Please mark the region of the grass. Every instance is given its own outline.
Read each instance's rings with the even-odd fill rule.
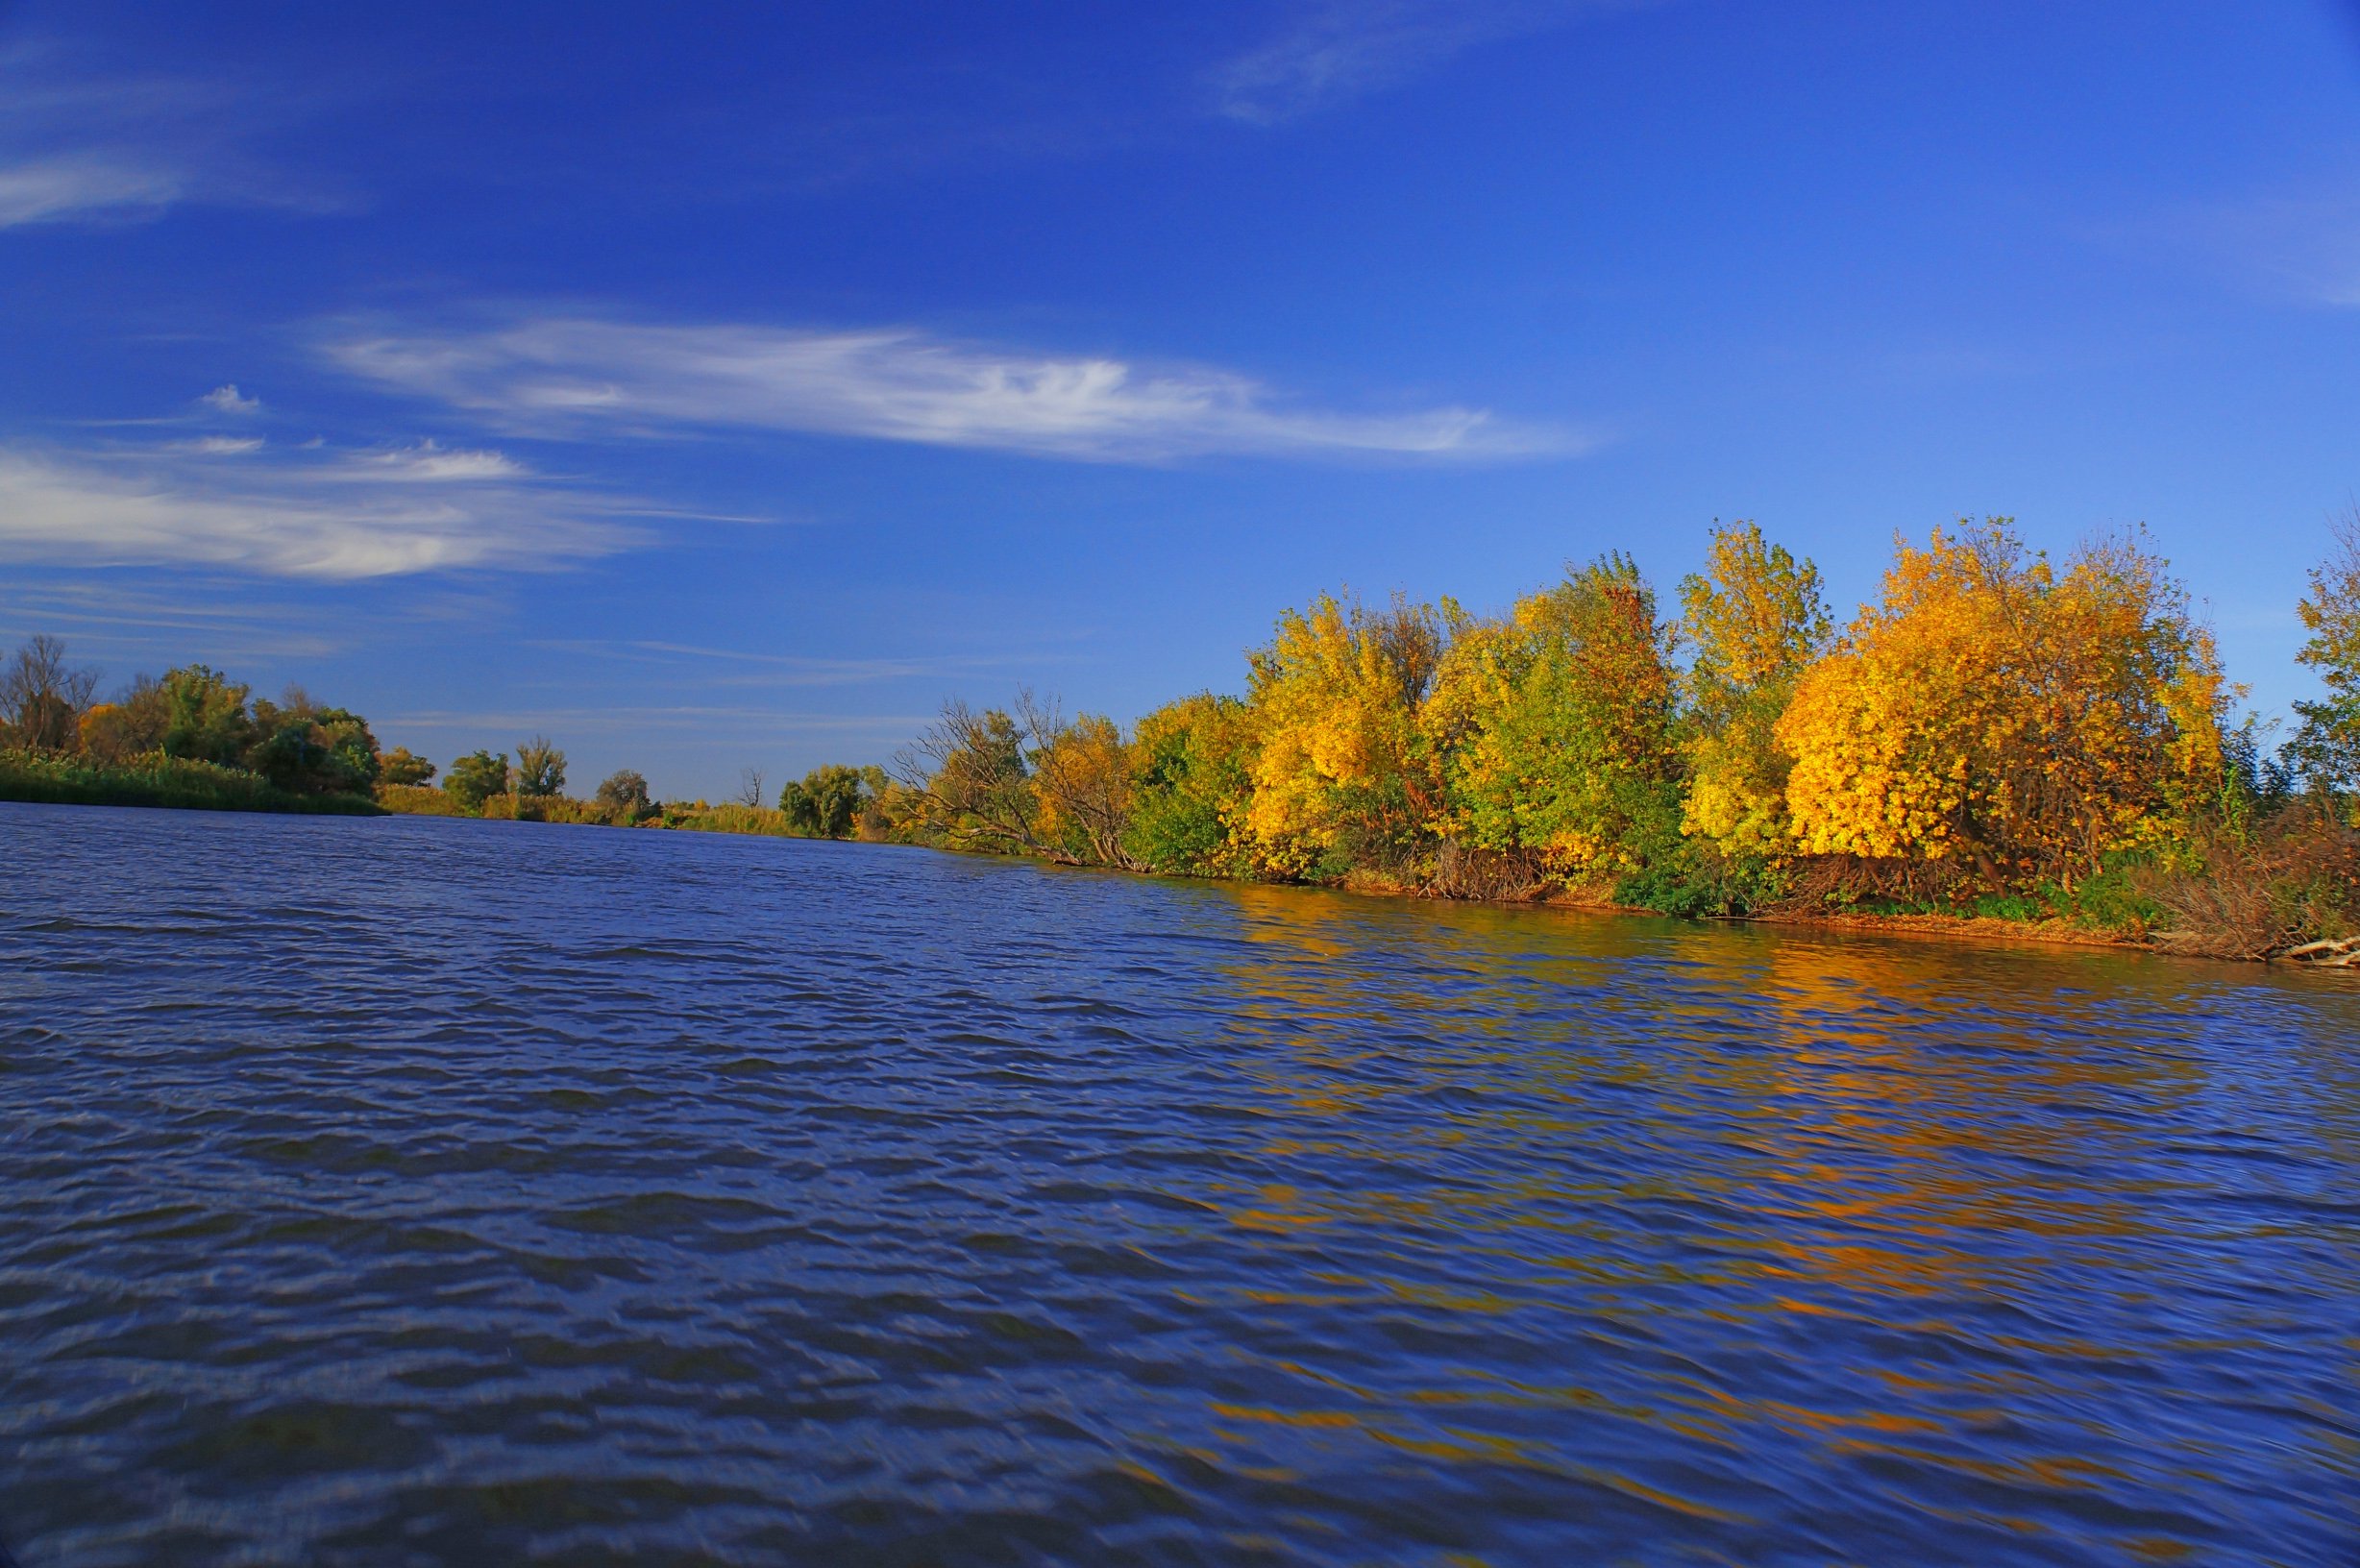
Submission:
[[[441,788],[427,786],[381,786],[377,801],[385,811],[407,815],[477,817],[492,821],[516,821],[621,826],[779,837],[810,837],[795,827],[786,813],[771,808],[733,803],[676,802],[663,805],[653,814],[633,821],[619,821],[605,806],[562,796],[532,797],[503,795],[487,797],[479,810],[470,811]]]
[[[300,796],[275,787],[258,774],[208,763],[151,754],[113,764],[17,749],[0,750],[0,800],[66,804],[359,816],[380,814],[380,808],[368,799],[351,796]]]

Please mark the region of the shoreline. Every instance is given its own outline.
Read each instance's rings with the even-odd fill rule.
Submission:
[[[2158,943],[2153,934],[2136,937],[2074,926],[2055,919],[2013,920],[1999,917],[1923,912],[1878,914],[1773,912],[1685,917],[1696,924],[1759,925],[1990,945],[2014,943],[2106,950],[2306,970],[2360,968],[2352,965],[2285,957],[2177,952]],[[728,837],[787,838],[815,843],[893,843],[889,840],[836,839],[687,822],[620,823],[591,820],[568,821],[520,816],[424,812],[385,806],[375,801],[333,804],[167,803],[134,799],[38,799],[7,793],[0,802],[84,808],[222,811],[236,815],[340,816],[352,820],[419,816],[544,826],[586,826],[706,833]],[[913,844],[904,845],[967,858],[1006,859],[1049,868],[1192,882],[1295,888],[1381,898],[1518,909],[1557,909],[1673,920],[1684,918],[1644,908],[1566,894],[1536,898],[1483,898],[1437,893],[1394,883],[1350,879],[1335,884],[1195,877],[1167,872],[1133,872],[1118,867],[1073,867],[1034,856],[980,856],[937,845]]]

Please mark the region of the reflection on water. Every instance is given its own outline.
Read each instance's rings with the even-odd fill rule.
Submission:
[[[56,1563],[1796,1563],[2354,1562],[2360,1550],[2360,991],[2321,978],[2081,951],[1995,950],[1068,874],[887,849],[429,821],[307,821],[0,806],[0,1533],[31,1568]]]

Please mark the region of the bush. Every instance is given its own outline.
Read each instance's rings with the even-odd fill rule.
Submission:
[[[634,823],[653,814],[656,810],[644,776],[634,770],[621,770],[608,776],[599,787],[594,797],[595,804],[613,822],[626,825]]]
[[[297,796],[279,789],[258,773],[207,762],[152,752],[114,766],[24,750],[0,751],[0,799],[49,803],[375,816],[380,809],[367,799],[353,796]]]
[[[506,755],[479,750],[457,759],[452,764],[444,785],[445,793],[470,814],[480,814],[491,797],[505,794],[508,788],[509,771]]]
[[[2241,830],[2233,823],[2205,825],[2179,865],[2151,869],[2134,879],[2139,891],[2163,912],[2169,924],[2156,937],[2157,945],[2172,951],[2223,958],[2266,959],[2310,942],[2348,937],[2360,924],[2360,832],[2338,821],[2329,798],[2299,800],[2254,828]]]

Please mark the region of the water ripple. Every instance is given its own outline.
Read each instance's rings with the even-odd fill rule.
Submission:
[[[0,805],[0,1537],[32,1568],[61,1564],[769,1564],[2352,1563],[2360,1539],[2360,992],[2311,977],[2096,952],[2006,951],[1143,881],[867,847],[420,820],[315,821]]]

